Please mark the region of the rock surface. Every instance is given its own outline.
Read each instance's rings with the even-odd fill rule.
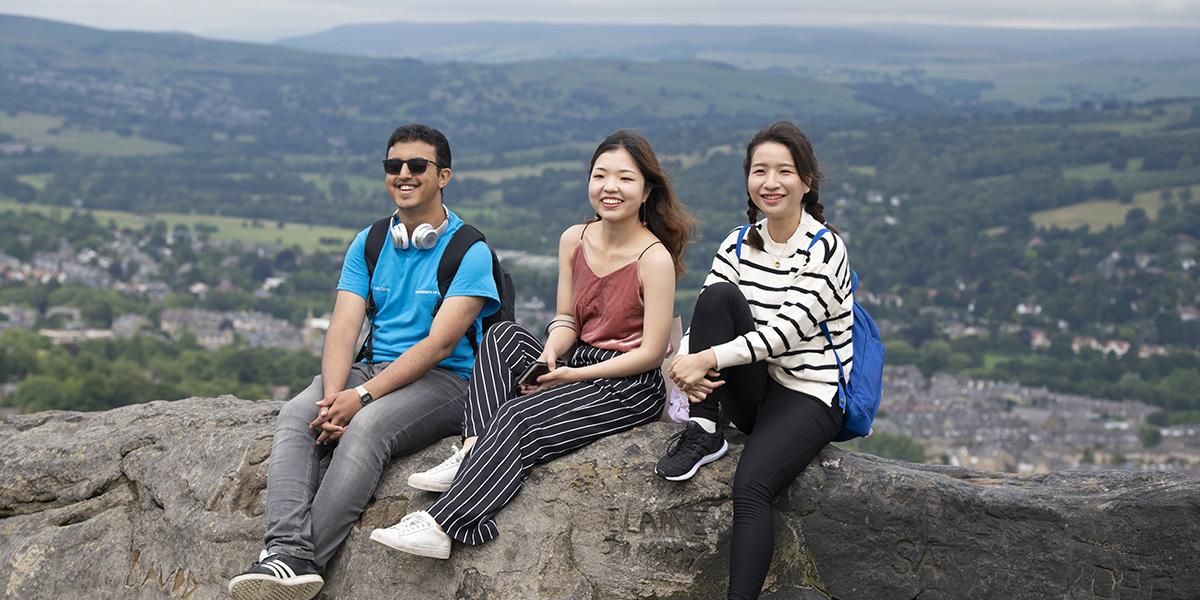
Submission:
[[[894,462],[829,448],[776,502],[776,553],[763,599],[982,599],[1038,598],[1156,600],[1200,598],[1200,481],[1175,474],[1083,473],[1018,476]],[[266,468],[277,402],[254,402],[224,397],[130,406],[103,413],[50,412],[0,419],[0,581],[5,598],[224,598],[226,581],[254,559],[261,545]],[[683,485],[655,478],[650,468],[674,426],[660,423],[610,438],[535,470],[521,495],[499,515],[500,538],[480,547],[457,546],[449,562],[392,552],[367,540],[371,527],[389,525],[410,510],[426,507],[434,495],[406,488],[406,474],[438,463],[450,441],[392,464],[371,505],[328,570],[323,598],[602,599],[723,598],[727,574],[730,483],[741,445],[735,438],[731,454]]]

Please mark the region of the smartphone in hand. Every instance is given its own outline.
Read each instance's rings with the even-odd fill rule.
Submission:
[[[519,385],[528,386],[539,386],[537,378],[549,372],[548,366],[542,362],[534,362],[518,377],[517,381]]]

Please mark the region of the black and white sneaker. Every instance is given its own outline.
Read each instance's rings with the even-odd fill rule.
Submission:
[[[230,597],[236,600],[309,600],[318,594],[323,586],[324,581],[312,562],[277,553],[266,557],[250,566],[245,572],[233,578],[229,583],[228,590]]]
[[[681,481],[689,479],[694,476],[700,467],[721,458],[727,452],[728,444],[720,432],[709,433],[695,421],[688,421],[684,430],[670,437],[667,450],[655,467],[655,473],[669,481]]]

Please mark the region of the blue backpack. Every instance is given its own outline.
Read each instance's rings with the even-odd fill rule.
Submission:
[[[853,323],[851,331],[854,365],[848,382],[840,358],[835,348],[834,353],[839,373],[839,404],[844,414],[843,427],[833,441],[845,441],[858,437],[864,437],[870,434],[872,424],[880,405],[882,390],[882,376],[884,360],[884,348],[877,325],[856,300],[853,304]],[[736,256],[740,259],[743,240],[751,225],[741,227],[735,249]],[[815,234],[808,247],[809,251],[829,229],[823,228]],[[819,326],[832,348],[833,341],[826,323],[822,322]],[[859,280],[857,274],[851,269],[852,293],[857,289]]]

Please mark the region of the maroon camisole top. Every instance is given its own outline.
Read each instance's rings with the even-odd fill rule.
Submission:
[[[644,317],[644,305],[639,277],[639,258],[602,277],[595,274],[585,257],[582,236],[574,251],[572,259],[572,288],[574,303],[574,314],[579,331],[579,340],[598,348],[627,352],[641,346]]]

